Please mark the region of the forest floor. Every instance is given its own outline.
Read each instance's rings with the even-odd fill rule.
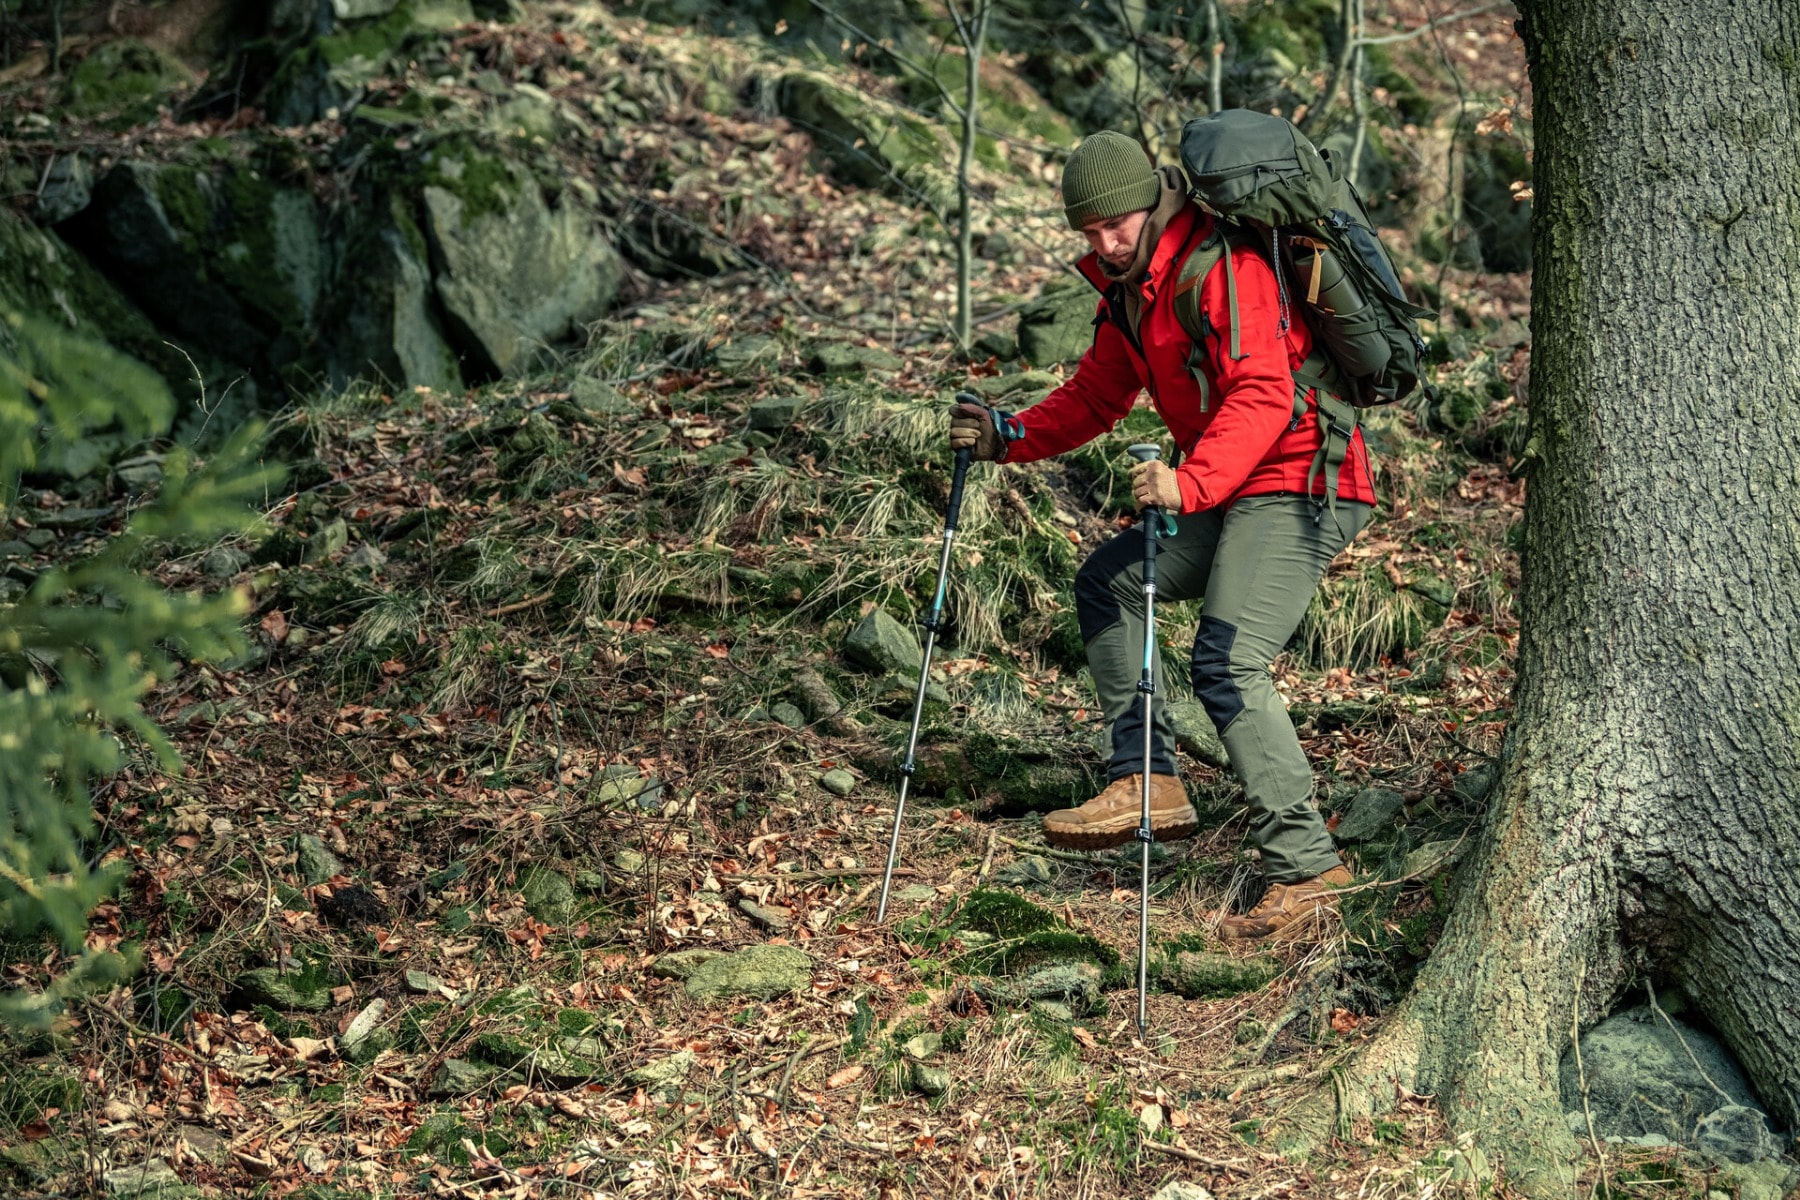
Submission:
[[[932,747],[982,747],[967,776],[914,797],[888,924],[874,920],[902,731],[889,685],[842,658],[844,634],[877,606],[912,619],[930,594],[944,493],[943,405],[958,386],[1005,387],[999,365],[956,363],[932,335],[950,294],[944,236],[891,196],[842,190],[810,165],[808,137],[777,120],[730,120],[676,108],[617,131],[641,165],[686,140],[794,205],[757,235],[760,268],[700,281],[652,281],[581,350],[529,379],[452,395],[359,389],[298,404],[273,430],[291,490],[268,498],[272,536],[174,554],[158,570],[171,587],[242,585],[254,598],[250,648],[235,663],[189,666],[150,706],[182,752],[177,772],[140,757],[100,798],[101,838],[130,869],[122,895],[96,912],[89,944],[140,946],[144,968],[131,987],[89,1003],[51,1035],[14,1044],[0,1099],[0,1153],[22,1194],[74,1194],[179,1176],[143,1194],[289,1196],[1145,1196],[1178,1179],[1228,1200],[1340,1199],[1487,1191],[1492,1175],[1451,1143],[1427,1096],[1291,1160],[1263,1132],[1377,1026],[1435,940],[1508,714],[1524,379],[1528,280],[1432,267],[1428,281],[1461,328],[1436,382],[1468,411],[1426,406],[1374,417],[1383,511],[1336,565],[1292,652],[1276,663],[1334,829],[1372,789],[1397,798],[1384,823],[1347,848],[1365,886],[1345,899],[1345,923],[1270,948],[1224,949],[1210,936],[1218,915],[1261,891],[1236,784],[1211,754],[1181,762],[1206,821],[1197,839],[1158,849],[1151,885],[1155,955],[1147,1044],[1135,1036],[1138,873],[1133,851],[1071,855],[1042,845],[1041,810],[1095,779],[1098,717],[1069,631],[1073,566],[1124,519],[1114,489],[1125,444],[1156,428],[1146,409],[1084,455],[1021,469],[976,469],[957,550]],[[1095,973],[1059,998],[1025,998],[996,946],[1033,934],[970,916],[994,892],[1021,897],[1011,916],[1081,943]],[[696,999],[666,956],[773,945],[804,952],[803,980],[768,997]],[[1071,240],[1041,211],[1018,207],[1019,253],[979,269],[978,292],[1010,302],[1037,293]],[[1172,605],[1162,635],[1178,668],[1198,609]],[[1613,1171],[1681,1181],[1670,1152],[1645,1151]],[[30,986],[58,966],[56,956],[8,962],[9,982]],[[820,347],[863,355],[839,376]]]

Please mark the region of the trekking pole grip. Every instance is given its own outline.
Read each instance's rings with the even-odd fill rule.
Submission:
[[[955,452],[952,484],[946,513],[948,530],[953,532],[958,524],[964,488],[969,467],[972,460],[972,448],[965,448]],[[978,405],[983,404],[979,396],[963,390],[955,395],[958,402]]]

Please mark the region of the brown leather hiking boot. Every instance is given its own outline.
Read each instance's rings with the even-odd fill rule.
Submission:
[[[1044,818],[1044,838],[1053,846],[1090,850],[1108,849],[1133,841],[1141,822],[1142,796],[1142,774],[1134,773],[1111,782],[1102,792],[1078,808],[1054,811]],[[1155,841],[1168,841],[1191,837],[1198,828],[1198,818],[1178,777],[1153,773],[1151,777],[1151,824]]]
[[[1334,890],[1352,884],[1352,876],[1346,867],[1340,865],[1318,876],[1293,883],[1271,885],[1256,906],[1248,913],[1241,916],[1225,916],[1218,928],[1218,935],[1225,940],[1263,938],[1308,919],[1337,915],[1337,900]]]

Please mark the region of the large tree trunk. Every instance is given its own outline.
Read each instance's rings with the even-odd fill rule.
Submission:
[[[1800,679],[1800,7],[1791,0],[1525,0],[1521,5],[1536,106],[1532,415],[1535,456],[1526,508],[1518,688],[1497,800],[1482,834],[1477,868],[1415,990],[1352,1069],[1348,1105],[1365,1111],[1392,1103],[1395,1083],[1436,1095],[1454,1130],[1470,1132],[1517,1184],[1542,1195],[1568,1192],[1579,1149],[1563,1123],[1556,1068],[1576,1026],[1597,1021],[1626,988],[1643,979],[1679,985],[1738,1055],[1776,1121],[1800,1129]]]

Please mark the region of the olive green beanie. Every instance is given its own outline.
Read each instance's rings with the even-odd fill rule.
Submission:
[[[1069,227],[1080,232],[1085,222],[1155,207],[1160,197],[1161,186],[1150,159],[1136,141],[1119,132],[1103,131],[1084,139],[1071,154],[1062,173],[1062,191]]]

